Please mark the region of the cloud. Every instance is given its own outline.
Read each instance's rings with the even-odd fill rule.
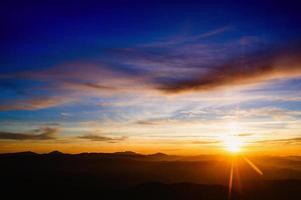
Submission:
[[[58,128],[46,127],[41,127],[43,128],[36,129],[31,131],[31,133],[20,133],[4,132],[0,132],[0,140],[47,140],[56,139],[56,135],[58,132]]]
[[[106,54],[106,62],[99,59],[87,61],[81,61],[59,64],[43,70],[39,69],[24,72],[13,72],[0,76],[1,83],[12,83],[21,81],[26,84],[13,84],[14,88],[8,84],[2,84],[9,90],[15,90],[14,96],[4,102],[0,102],[0,111],[17,110],[35,110],[58,106],[70,102],[78,102],[93,97],[116,97],[124,100],[128,95],[144,97],[152,95],[164,96],[190,91],[201,92],[214,90],[218,88],[243,86],[243,85],[263,83],[270,80],[296,77],[301,75],[301,57],[300,44],[279,46],[273,50],[260,48],[259,41],[256,36],[245,36],[231,41],[219,43],[210,41],[204,42],[201,39],[217,35],[229,30],[229,27],[223,27],[195,36],[186,36],[173,42],[177,47],[171,46],[167,40],[159,46],[140,45],[112,50]],[[241,50],[242,45],[248,46],[246,53],[242,59]],[[255,50],[261,50],[260,53],[254,53]],[[109,101],[108,106],[112,105]]]
[[[166,81],[159,83],[158,89],[168,93],[176,93],[188,91],[209,91],[218,88],[229,86],[234,86],[251,84],[262,83],[269,80],[296,77],[301,76],[301,50],[299,45],[292,50],[288,49],[284,54],[285,48],[279,53],[275,53],[265,52],[261,54],[250,55],[247,59],[246,57],[243,64],[238,57],[231,62],[222,64],[215,67],[213,66],[205,72],[200,72],[196,77],[189,77],[185,80],[176,80]]]
[[[113,143],[125,140],[128,138],[126,137],[110,137],[104,136],[93,134],[86,134],[88,135],[78,136],[79,139],[86,139],[92,141],[97,141],[108,142]]]
[[[225,119],[238,118],[236,117],[243,118],[250,118],[267,117],[272,118],[276,120],[280,120],[297,118],[301,116],[301,111],[297,110],[290,110],[281,108],[273,107],[261,107],[263,108],[244,109],[240,110],[220,111],[220,113],[218,113],[224,117],[221,118]]]
[[[43,125],[48,126],[60,126],[61,124],[60,123],[52,122],[50,123],[46,123]]]
[[[82,87],[82,89],[88,89],[103,90],[110,90],[114,89],[113,87],[105,86],[93,83],[85,82],[83,83],[73,83],[73,87],[74,86]]]
[[[11,90],[18,90],[18,94],[17,98],[5,100],[0,102],[0,111],[15,110],[35,110],[53,107],[74,101],[80,101],[85,98],[96,97],[104,97],[137,92],[141,92],[146,86],[145,82],[146,78],[142,76],[137,76],[136,70],[128,70],[116,67],[113,65],[105,65],[100,62],[89,63],[90,62],[74,62],[55,66],[42,70],[37,69],[37,70],[22,72],[14,72],[4,77],[0,78],[3,83],[22,80],[24,84],[20,85],[15,89],[7,88]],[[45,94],[43,95],[36,95],[38,94]],[[5,84],[4,87],[8,87]]]
[[[35,97],[30,97],[23,100],[15,100],[3,102],[0,103],[0,111],[17,110],[36,110],[45,108],[54,107],[71,101],[71,99],[67,97],[57,97],[37,96]]]
[[[111,68],[100,63],[95,63],[93,64],[76,62],[55,66],[51,68],[43,70],[37,70],[22,72],[14,72],[1,79],[2,82],[12,82],[20,80],[24,83],[13,90],[18,90],[18,96],[12,99],[2,100],[0,103],[0,111],[17,110],[37,110],[57,106],[74,101],[80,101],[86,97],[97,96],[117,95],[128,90],[136,89],[142,86],[141,84],[134,84],[138,76],[133,76],[120,70]]]
[[[296,137],[294,138],[287,138],[281,139],[267,140],[263,140],[257,141],[254,143],[262,143],[277,144],[281,143],[290,144],[301,144],[301,137]]]
[[[173,44],[177,44],[177,47],[171,46],[171,42],[161,43],[160,46],[140,46],[132,48],[117,49],[115,52],[121,63],[131,66],[132,68],[141,70],[145,79],[152,89],[161,91],[166,94],[172,94],[190,91],[202,92],[203,91],[211,91],[219,88],[243,86],[253,84],[265,83],[272,80],[279,79],[287,79],[301,76],[301,43],[294,40],[294,44],[290,43],[274,46],[266,44],[258,36],[244,36],[228,42],[219,43],[198,41],[198,37],[187,36],[185,39],[176,39]],[[213,31],[213,34],[223,32],[224,29]]]
[[[136,124],[141,125],[156,125],[162,123],[163,120],[164,122],[167,120],[155,119],[150,119],[148,120],[140,120],[136,122]]]
[[[31,80],[36,80],[44,82],[53,82],[49,85],[54,88],[48,88],[53,89],[65,91],[99,92],[101,91],[108,92],[109,89],[111,93],[115,89],[119,89],[132,83],[139,78],[135,70],[128,70],[123,67],[116,66],[113,64],[105,64],[101,61],[97,61],[85,62],[78,61],[76,62],[67,63],[55,66],[49,69],[42,71],[35,71],[19,73],[17,76],[23,78]]]
[[[195,141],[191,142],[194,144],[209,145],[215,144],[219,144],[222,142],[215,140],[217,141],[202,141],[198,140],[200,141]]]
[[[181,122],[177,119],[170,117],[164,117],[160,118],[154,118],[146,119],[135,121],[135,124],[142,125],[161,125],[173,123],[179,123]]]
[[[170,46],[179,45],[184,43],[195,42],[202,39],[207,39],[207,38],[221,34],[231,30],[233,28],[229,26],[225,26],[197,35],[189,36],[177,36],[170,39],[161,40],[153,42],[148,44],[142,45],[144,47],[163,47]]]
[[[242,137],[245,137],[253,135],[252,133],[241,133],[236,136]]]

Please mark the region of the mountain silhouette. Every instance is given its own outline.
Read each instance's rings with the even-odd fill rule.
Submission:
[[[61,152],[55,151],[47,154],[38,154],[31,152],[0,154],[1,173],[0,174],[2,196],[7,195],[12,199],[28,198],[33,199],[45,198],[50,199],[64,198],[71,199],[129,199],[162,200],[170,199],[181,200],[207,199],[216,200],[228,199],[228,189],[229,169],[225,160],[225,165],[215,156],[184,157],[180,156],[171,156],[164,154],[141,155],[133,152],[65,154]],[[269,167],[265,168],[265,164],[261,166],[266,176],[259,176],[241,162],[239,186],[237,179],[234,183],[231,199],[264,200],[301,199],[300,157],[289,158],[263,157],[259,161],[266,162]],[[273,168],[272,164],[279,165]]]

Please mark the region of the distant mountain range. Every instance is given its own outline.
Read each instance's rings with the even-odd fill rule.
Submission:
[[[187,200],[198,199],[227,199],[230,165],[230,158],[223,156],[175,156],[159,153],[148,155],[138,154],[134,152],[98,153],[65,154],[57,150],[46,154],[39,154],[32,152],[27,152],[0,154],[0,161],[1,171],[0,175],[1,185],[1,191],[12,198],[28,197],[32,199],[39,198],[59,199],[63,198],[72,199],[155,199],[183,199]],[[254,157],[250,158],[265,174],[260,176],[240,158],[236,159],[233,187],[232,199],[266,199],[301,199],[301,160],[300,157]]]

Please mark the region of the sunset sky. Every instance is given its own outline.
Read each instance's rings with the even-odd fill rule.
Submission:
[[[84,152],[100,152],[133,151],[143,153],[163,152],[169,154],[207,154],[224,152],[229,142],[237,141],[243,152],[249,153],[279,155],[301,155],[301,21],[300,6],[296,3],[278,3],[271,1],[217,2],[185,1],[178,3],[171,1],[153,1],[149,4],[142,1],[87,1],[48,1],[12,1],[0,3],[1,28],[0,39],[0,152],[32,151],[43,152],[58,150],[71,153]]]

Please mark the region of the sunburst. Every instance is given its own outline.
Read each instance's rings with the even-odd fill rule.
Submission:
[[[237,122],[236,122],[229,124],[229,131],[228,135],[224,136],[222,140],[225,148],[230,154],[231,164],[229,176],[228,190],[229,188],[228,195],[228,200],[232,199],[232,194],[234,175],[234,169],[236,164],[235,159],[242,158],[257,174],[262,175],[263,175],[263,173],[247,156],[243,154],[242,149],[245,144],[237,134],[239,132],[240,126]]]
[[[238,137],[234,135],[230,135],[232,136],[227,137],[225,141],[223,142],[226,144],[224,144],[227,150],[231,153],[239,153],[241,151],[241,147],[243,146],[242,140],[241,142]]]

